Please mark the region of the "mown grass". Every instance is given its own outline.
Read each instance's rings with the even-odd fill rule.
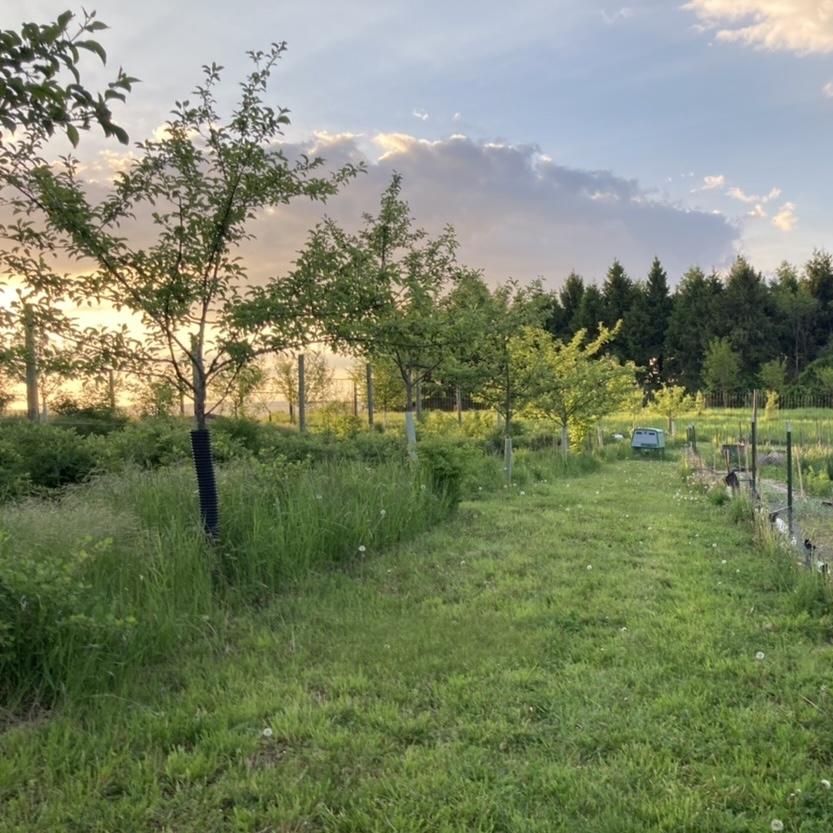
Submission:
[[[372,548],[346,568],[308,575],[267,607],[231,621],[213,640],[194,642],[171,662],[107,696],[68,704],[44,721],[12,725],[0,739],[0,831],[38,831],[399,831],[691,831],[767,831],[775,818],[789,831],[827,833],[833,826],[833,794],[821,781],[833,779],[831,619],[826,599],[781,556],[757,548],[747,525],[731,523],[727,511],[681,485],[676,465],[636,459],[556,482],[530,477],[523,485],[464,504],[454,519],[385,552]]]

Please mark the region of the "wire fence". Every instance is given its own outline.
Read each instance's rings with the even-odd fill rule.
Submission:
[[[796,549],[798,558],[805,567],[830,575],[833,564],[833,446],[828,439],[832,430],[833,414],[828,413],[822,427],[814,434],[797,432],[792,422],[786,422],[780,436],[760,432],[760,422],[749,419],[746,430],[735,436],[704,433],[695,422],[686,428],[686,440],[689,463],[698,475],[714,485],[721,484],[734,493],[748,495],[776,533]]]

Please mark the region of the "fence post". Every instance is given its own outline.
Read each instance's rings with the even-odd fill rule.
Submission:
[[[754,415],[751,424],[751,442],[752,450],[751,467],[752,485],[753,499],[757,499],[757,421]]]
[[[354,378],[353,383],[353,416],[358,418],[358,393],[357,382]]]
[[[38,421],[39,411],[37,357],[34,312],[31,304],[26,304],[24,308],[25,368],[25,376],[27,396],[27,419],[32,422]]]
[[[513,450],[512,437],[507,435],[504,441],[504,458],[507,483],[511,485],[513,473]]]
[[[462,425],[463,416],[462,415],[462,398],[461,389],[459,385],[455,385],[455,406],[457,417],[458,424]]]
[[[305,388],[305,355],[302,353],[298,355],[298,415],[299,431],[303,433],[306,431],[306,418],[305,399],[306,395]]]
[[[374,425],[374,393],[373,386],[372,365],[367,362],[366,367],[367,409],[368,413],[368,424],[370,429],[373,429]]]
[[[787,426],[786,437],[787,445],[786,449],[787,459],[786,463],[787,467],[787,499],[788,521],[789,534],[792,538],[793,530],[793,494],[792,449],[792,426],[788,421]]]

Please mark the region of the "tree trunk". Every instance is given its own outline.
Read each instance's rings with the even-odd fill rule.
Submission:
[[[39,417],[38,372],[34,312],[31,306],[27,304],[24,308],[24,323],[25,375],[27,398],[27,419],[32,422],[37,422]]]
[[[213,459],[211,449],[210,434],[207,428],[206,413],[206,388],[201,341],[192,336],[192,365],[194,396],[194,413],[196,428],[191,433],[192,452],[197,480],[201,519],[206,534],[213,543],[219,539],[219,508]]]
[[[566,425],[562,425],[561,430],[561,446],[562,456],[566,459],[570,452],[570,447],[569,434],[568,429]]]
[[[305,355],[302,353],[298,355],[298,413],[299,429],[303,434],[306,430],[306,401],[305,378]]]
[[[416,416],[418,422],[422,422],[424,417],[423,413],[422,390],[422,379],[418,379],[414,385],[416,408]]]
[[[116,393],[115,372],[111,367],[108,371],[108,404],[111,412],[115,412],[116,408]]]
[[[416,431],[414,419],[414,403],[413,394],[414,394],[412,377],[410,369],[405,373],[406,401],[405,424],[408,453],[412,459],[416,459]]]

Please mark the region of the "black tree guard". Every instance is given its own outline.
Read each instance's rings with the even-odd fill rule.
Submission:
[[[191,441],[198,486],[200,509],[204,530],[211,540],[216,541],[219,536],[219,524],[218,497],[211,448],[210,435],[208,429],[196,429],[191,432]]]

